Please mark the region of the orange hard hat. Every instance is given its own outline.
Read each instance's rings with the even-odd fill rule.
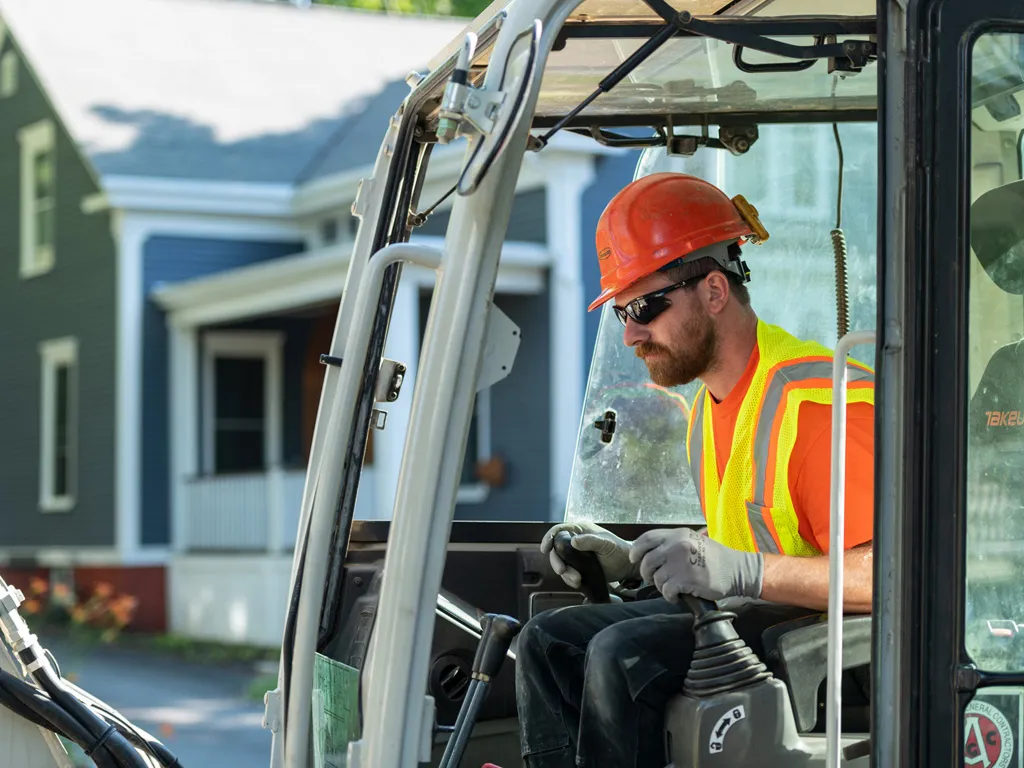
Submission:
[[[646,176],[632,182],[614,196],[601,215],[596,232],[596,245],[601,275],[601,294],[588,308],[593,310],[636,282],[683,257],[714,244],[750,241],[759,244],[768,239],[768,234],[759,220],[756,209],[739,195],[731,199],[711,183],[692,175],[665,172]]]

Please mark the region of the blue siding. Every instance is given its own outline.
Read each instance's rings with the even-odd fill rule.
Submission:
[[[493,302],[521,329],[521,345],[511,372],[491,388],[491,422],[492,454],[505,459],[507,474],[506,486],[491,489],[486,501],[479,504],[461,504],[456,506],[454,516],[456,520],[519,521],[545,520],[550,503],[551,475],[550,423],[551,418],[550,355],[550,295],[547,286],[542,294],[518,295],[496,294]]]
[[[168,341],[164,313],[148,296],[157,284],[183,281],[299,252],[305,247],[301,242],[273,243],[156,236],[146,241],[143,254],[143,294],[146,298],[143,325],[142,447],[142,493],[143,507],[141,525],[142,543],[146,545],[168,544],[170,540],[169,470],[169,442]]]
[[[454,511],[454,520],[493,521],[527,521],[544,520],[550,503],[551,483],[551,455],[549,435],[551,412],[549,351],[550,347],[550,299],[548,288],[536,295],[495,294],[494,302],[521,330],[521,346],[509,376],[490,387],[491,452],[505,461],[506,483],[502,487],[492,488],[484,502],[457,504]],[[427,290],[420,293],[420,341],[421,347],[432,294]],[[475,461],[471,453],[464,457],[464,465]]]
[[[600,294],[600,273],[594,247],[594,237],[600,215],[612,197],[632,180],[639,155],[636,151],[615,156],[600,156],[595,158],[596,175],[593,183],[582,195],[581,237],[583,265],[582,269],[586,306]],[[588,375],[591,360],[597,336],[600,312],[596,310],[586,314],[585,334],[584,377]]]
[[[83,214],[81,200],[100,191],[72,141],[57,118],[11,34],[0,40],[0,54],[15,53],[19,72],[17,92],[0,101],[0,394],[0,518],[3,522],[2,547],[109,547],[114,545],[116,390],[116,246],[111,234],[111,213]],[[76,337],[79,345],[75,392],[79,403],[76,422],[74,508],[59,514],[40,513],[41,367],[38,343],[67,336]],[[17,135],[21,128],[42,119],[52,119],[55,131],[55,262],[51,272],[24,280],[19,274],[21,215],[20,187],[21,157]]]

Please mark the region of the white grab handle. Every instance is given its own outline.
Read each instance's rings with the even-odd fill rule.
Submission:
[[[841,743],[841,684],[843,639],[842,632],[843,614],[843,580],[845,528],[845,496],[847,373],[847,357],[852,347],[875,343],[875,331],[861,331],[850,333],[842,337],[836,346],[833,365],[833,398],[831,472],[828,624],[828,655],[826,728],[827,744],[827,768],[839,768]]]

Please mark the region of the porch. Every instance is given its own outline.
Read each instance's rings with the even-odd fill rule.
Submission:
[[[170,411],[168,463],[172,548],[177,553],[289,554],[294,547],[308,462],[324,376],[320,355],[330,348],[348,255],[343,248],[332,247],[156,288],[151,296],[166,314],[168,342],[166,365]],[[433,273],[408,267],[398,291],[385,355],[408,364],[403,398],[389,406],[386,431],[370,430],[355,509],[356,519],[385,519],[390,517],[419,350],[433,283]],[[527,318],[522,322],[543,324],[547,313],[546,272],[551,262],[549,253],[539,243],[508,243],[495,294]],[[478,395],[458,502],[475,507],[487,501],[495,468],[481,475],[477,467],[492,461],[491,397],[487,390]],[[531,391],[543,391],[548,374],[540,368],[528,373]]]
[[[227,552],[276,554],[291,552],[295,543],[306,470],[275,467],[263,472],[248,472],[187,478],[183,481],[184,512],[180,543],[182,550],[199,553]],[[371,467],[364,472],[356,504],[356,518],[371,518],[374,507],[374,481]]]

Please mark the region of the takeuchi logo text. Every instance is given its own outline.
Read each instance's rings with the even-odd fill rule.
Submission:
[[[986,411],[987,427],[1019,427],[1024,426],[1024,412],[1018,411]]]

